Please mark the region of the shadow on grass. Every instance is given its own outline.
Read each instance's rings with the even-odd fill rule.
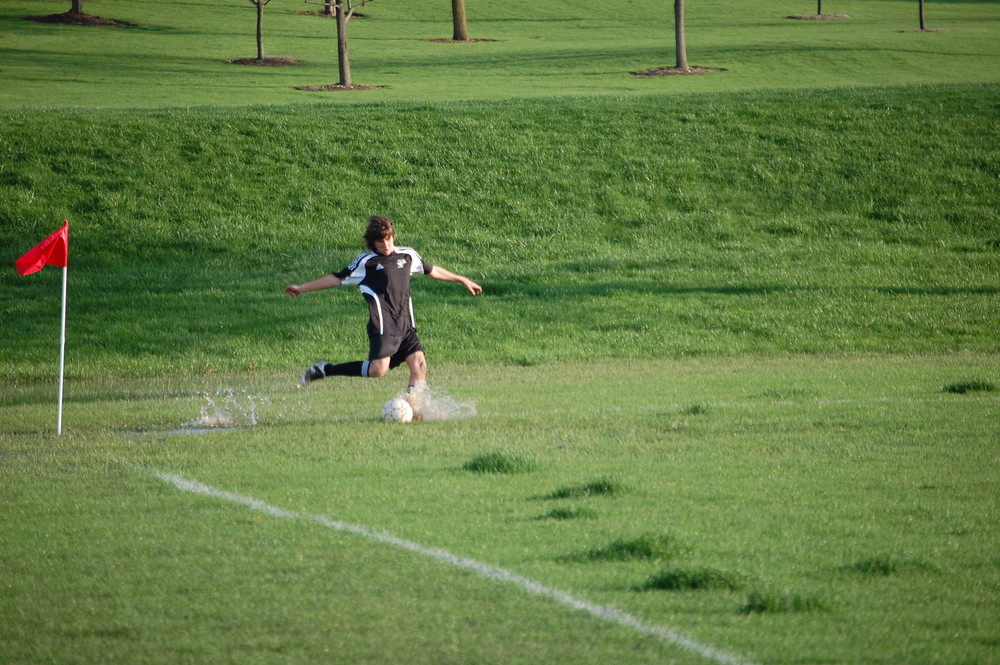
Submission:
[[[660,294],[665,295],[708,295],[755,296],[792,293],[869,293],[887,296],[991,296],[1000,295],[1000,288],[986,286],[940,287],[892,286],[795,286],[776,284],[767,284],[683,286],[666,284],[649,280],[638,279],[630,282],[595,282],[577,285],[555,285],[496,281],[483,293],[484,297],[518,297],[545,298],[606,297],[624,293]]]
[[[641,560],[648,561],[664,561],[674,558],[683,551],[683,547],[674,536],[659,534],[648,534],[632,539],[618,539],[605,546],[591,549],[584,552],[559,557],[559,561],[570,562],[616,562]]]
[[[536,462],[518,454],[504,451],[495,451],[480,455],[468,461],[461,467],[463,470],[479,474],[512,474],[530,472],[537,468]]]
[[[785,614],[796,613],[829,612],[831,608],[828,602],[816,596],[809,596],[792,593],[783,593],[779,594],[773,593],[753,592],[748,595],[746,602],[740,609],[740,614]]]
[[[636,588],[640,591],[683,591],[720,590],[739,591],[746,587],[746,581],[743,576],[707,567],[689,567],[687,568],[673,568],[662,571],[652,576],[643,584]]]
[[[617,480],[609,478],[600,478],[577,485],[561,487],[548,494],[534,497],[535,500],[553,500],[585,498],[595,496],[618,496],[627,492],[625,485]]]

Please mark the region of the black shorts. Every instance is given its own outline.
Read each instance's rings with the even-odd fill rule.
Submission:
[[[369,360],[373,360],[386,357],[390,358],[389,368],[392,369],[405,363],[407,357],[418,351],[423,351],[423,347],[414,329],[402,336],[392,335],[369,335],[370,347]]]

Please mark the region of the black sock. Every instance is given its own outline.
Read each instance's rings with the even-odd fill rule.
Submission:
[[[325,376],[347,376],[360,377],[364,376],[362,372],[366,363],[365,361],[354,361],[337,364],[325,364],[324,371]]]

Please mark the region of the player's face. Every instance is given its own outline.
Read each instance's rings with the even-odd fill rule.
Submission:
[[[376,252],[382,255],[387,256],[393,253],[394,249],[394,236],[388,236],[387,238],[380,240],[374,242]]]

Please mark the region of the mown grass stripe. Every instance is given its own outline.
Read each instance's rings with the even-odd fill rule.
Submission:
[[[752,402],[748,401],[738,402],[732,401],[704,402],[699,404],[696,409],[692,409],[692,405],[677,402],[664,404],[649,403],[626,406],[619,405],[609,406],[583,406],[572,408],[555,408],[544,410],[497,411],[477,410],[477,417],[553,416],[579,414],[607,414],[658,411],[671,411],[684,412],[684,415],[699,415],[708,408],[729,409],[757,409],[764,405],[782,407],[838,406],[891,404],[906,405],[955,403],[952,398],[942,396],[930,398],[894,397],[848,398],[825,398],[794,400],[785,400]],[[998,398],[991,396],[963,397],[962,405],[993,402]]]
[[[429,557],[455,567],[471,571],[485,578],[514,585],[534,595],[538,595],[583,612],[603,621],[631,629],[639,633],[699,654],[709,660],[726,665],[753,665],[732,654],[695,640],[668,628],[647,623],[635,616],[612,607],[602,606],[522,576],[505,569],[460,556],[443,549],[424,546],[383,531],[322,516],[305,514],[277,507],[255,498],[218,489],[176,474],[157,472],[157,477],[184,492],[220,499],[278,518],[309,521],[325,527],[353,534]]]

